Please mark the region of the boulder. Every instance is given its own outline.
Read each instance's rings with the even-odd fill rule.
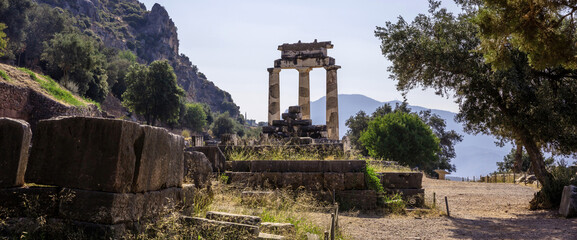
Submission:
[[[25,175],[28,159],[29,148],[32,136],[29,124],[26,121],[7,118],[0,118],[0,188],[6,188],[23,186],[25,182]]]
[[[567,218],[576,217],[577,215],[577,186],[571,185],[567,186],[565,186],[563,190],[559,211],[560,214]]]
[[[538,180],[536,176],[534,175],[530,175],[526,178],[525,182],[531,184]]]
[[[184,180],[195,184],[197,188],[202,188],[210,186],[210,176],[213,172],[211,164],[208,159],[203,153],[194,151],[190,152],[185,150],[184,155]]]

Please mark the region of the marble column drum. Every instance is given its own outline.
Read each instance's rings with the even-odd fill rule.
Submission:
[[[337,65],[333,65],[331,66],[326,66],[325,68],[327,72],[326,75],[326,122],[328,134],[328,139],[335,140],[339,140],[339,135],[338,100],[337,70],[341,67]]]
[[[302,119],[311,119],[310,112],[310,76],[309,74],[312,69],[313,68],[296,68],[299,72],[299,106],[301,107]]]
[[[269,76],[269,97],[268,118],[268,122],[269,126],[273,126],[272,125],[273,120],[280,120],[280,85],[279,74],[281,70],[280,68],[268,68]]]

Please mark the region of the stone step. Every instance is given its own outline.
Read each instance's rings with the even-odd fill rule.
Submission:
[[[282,240],[287,239],[283,236],[277,235],[266,233],[264,233],[260,232],[258,238],[256,239],[261,240]]]
[[[181,219],[184,225],[197,227],[201,231],[201,235],[213,237],[212,239],[256,239],[259,235],[259,227],[257,226],[237,223],[224,221],[220,221],[203,218],[192,217],[186,216],[182,216]],[[219,236],[215,236],[216,233]]]
[[[263,233],[268,233],[280,235],[294,235],[296,230],[294,225],[290,223],[280,223],[266,222],[262,222],[260,228],[260,232]]]
[[[212,220],[223,221],[235,223],[244,224],[255,226],[259,226],[261,222],[261,218],[256,216],[245,215],[235,214],[220,212],[209,211],[206,215],[206,218]]]

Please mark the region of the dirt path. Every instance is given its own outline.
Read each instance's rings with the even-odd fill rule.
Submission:
[[[425,179],[423,183],[426,193],[427,201],[432,201],[433,191],[437,196],[437,207],[445,212],[444,196],[448,196],[451,218],[441,215],[419,216],[411,212],[405,216],[384,217],[379,215],[346,213],[340,216],[340,226],[346,234],[356,239],[577,239],[577,219],[565,219],[557,215],[555,211],[528,211],[528,203],[537,189],[528,186],[497,183],[480,183],[444,181]]]

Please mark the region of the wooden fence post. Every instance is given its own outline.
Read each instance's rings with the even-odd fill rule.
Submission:
[[[331,217],[332,221],[331,220],[330,236],[330,240],[334,240],[335,238],[335,214],[333,213],[331,213]]]
[[[447,216],[450,217],[450,214],[448,201],[447,196],[445,196],[445,200],[446,206]]]

